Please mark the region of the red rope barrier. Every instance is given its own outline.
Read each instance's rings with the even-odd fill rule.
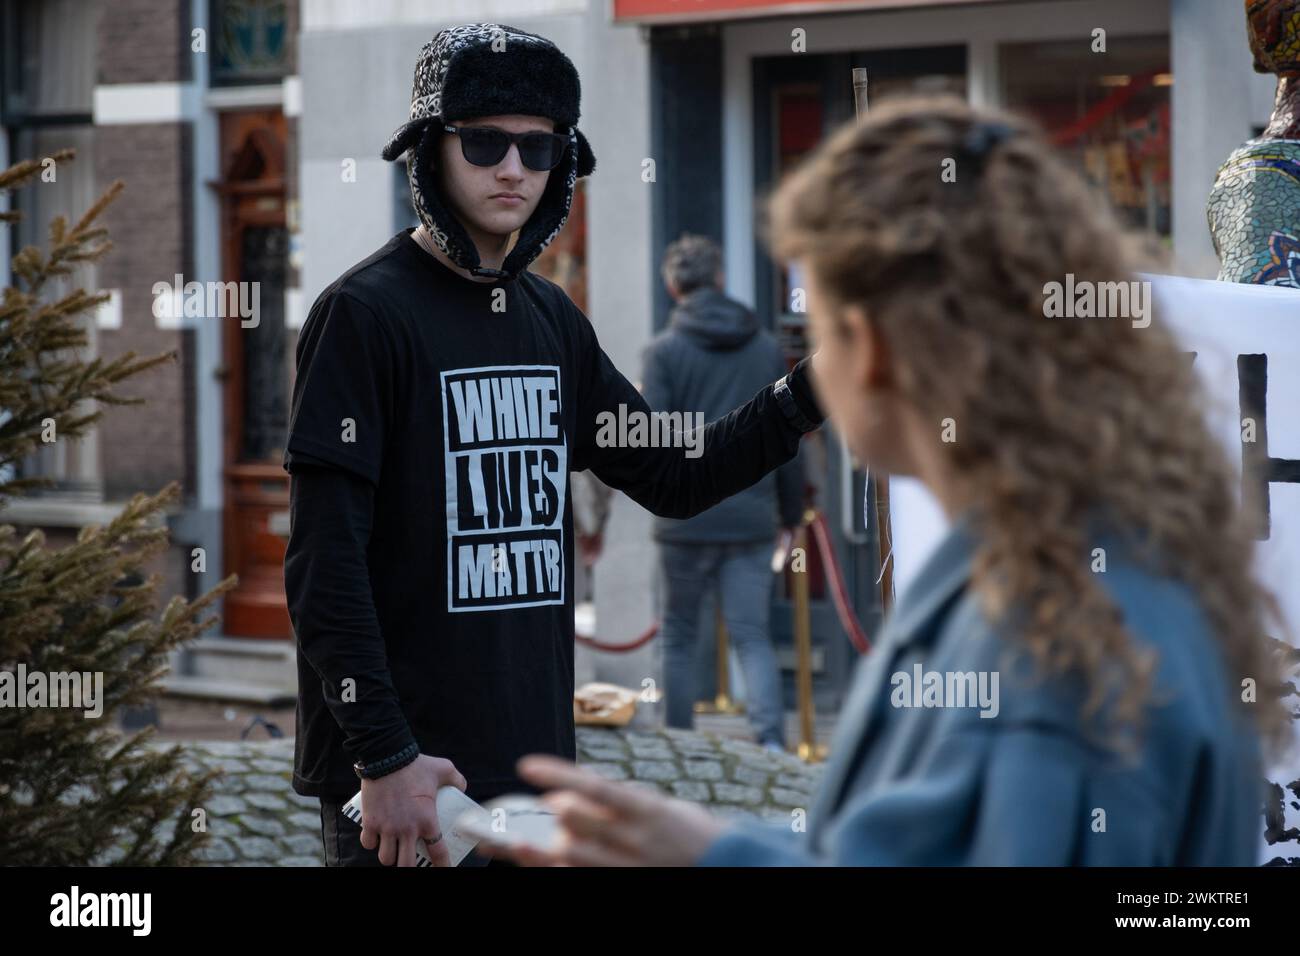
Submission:
[[[863,631],[849,603],[843,575],[830,538],[830,533],[823,514],[818,510],[810,523],[831,587],[831,594],[841,625],[857,651],[861,654],[867,654],[871,648],[870,642]]]
[[[642,646],[655,637],[659,629],[659,621],[654,621],[644,633],[628,644],[613,644],[602,642],[597,639],[575,634],[577,641],[596,650],[619,653],[632,651]]]
[[[866,654],[870,649],[871,645],[850,605],[842,572],[831,539],[829,529],[821,512],[815,512],[813,518],[809,524],[827,573],[833,603],[842,627],[859,654]],[[656,636],[661,622],[655,621],[640,635],[630,643],[622,644],[605,643],[595,638],[574,634],[577,641],[596,650],[615,653],[631,652],[646,644]]]

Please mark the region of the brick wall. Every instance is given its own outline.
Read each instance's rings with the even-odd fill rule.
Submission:
[[[122,290],[122,328],[100,331],[100,354],[113,357],[131,350],[142,356],[175,351],[177,360],[137,376],[121,389],[124,394],[145,399],[147,406],[108,407],[101,425],[102,466],[106,494],[113,497],[141,490],[155,490],[171,480],[186,481],[186,491],[192,491],[192,390],[185,387],[186,377],[182,362],[190,351],[183,340],[194,333],[159,329],[153,313],[153,284],[160,281],[172,283],[176,274],[187,275],[190,265],[190,129],[186,123],[99,126],[96,130],[96,175],[102,185],[122,178],[127,188],[104,216],[115,248],[100,266],[102,287]]]
[[[121,394],[146,400],[144,406],[106,406],[100,426],[100,453],[105,496],[120,501],[139,491],[153,492],[172,481],[182,481],[182,505],[194,490],[193,333],[159,329],[153,314],[153,283],[188,275],[193,263],[191,244],[192,132],[188,122],[169,121],[128,125],[98,125],[95,129],[96,180],[101,189],[120,178],[127,188],[102,218],[115,247],[100,264],[100,286],[121,292],[121,329],[99,331],[99,353],[109,359],[131,351],[142,356],[174,351],[176,359],[125,382],[118,389]],[[102,6],[97,46],[99,84],[185,83],[191,81],[189,0],[115,0]],[[194,593],[183,541],[151,561],[149,571],[162,574],[159,601],[164,605],[171,595]]]
[[[191,78],[190,63],[190,4],[184,0],[113,0],[103,5],[97,49],[99,82],[103,84],[177,82],[186,82]]]

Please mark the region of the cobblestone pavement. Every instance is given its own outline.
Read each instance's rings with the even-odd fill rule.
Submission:
[[[671,729],[646,731],[581,727],[577,729],[578,762],[610,779],[639,781],[672,795],[705,804],[721,816],[790,821],[792,809],[807,809],[822,767],[806,765],[793,755],[764,750],[751,743],[710,734]],[[187,765],[219,770],[221,774],[206,805],[209,841],[198,853],[204,865],[253,866],[318,866],[323,864],[318,800],[296,794],[290,786],[294,743],[292,737],[265,741],[184,741]]]
[[[317,798],[298,795],[291,787],[294,739],[288,737],[267,741],[197,741],[183,743],[187,766],[220,771],[220,776],[214,782],[211,795],[203,808],[206,812],[209,839],[196,858],[209,865],[298,866],[323,866],[319,805]]]

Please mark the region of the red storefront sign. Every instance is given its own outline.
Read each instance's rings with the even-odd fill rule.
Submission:
[[[702,19],[715,20],[788,14],[929,7],[977,3],[1002,2],[1002,0],[613,0],[614,19],[623,21],[668,22]]]

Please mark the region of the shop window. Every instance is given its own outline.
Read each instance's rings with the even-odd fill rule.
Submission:
[[[46,157],[65,147],[75,149],[75,160],[57,165],[55,186],[21,188],[8,197],[22,219],[9,227],[9,246],[12,252],[30,245],[46,247],[50,221],[59,214],[75,223],[99,196],[96,182],[92,106],[96,64],[96,45],[100,7],[96,0],[0,0],[0,123],[7,138],[9,161]],[[70,499],[99,499],[102,487],[97,448],[97,430],[92,427],[79,441],[61,440],[39,448],[16,467],[17,477],[42,479],[51,483],[33,493]],[[53,277],[42,292],[42,299],[53,300],[79,288],[98,291],[98,270],[95,263],[75,263],[70,275]],[[89,356],[95,355],[97,332],[93,315],[80,317],[87,330]],[[94,411],[92,402],[73,410],[77,415]],[[6,282],[10,281],[7,261],[0,266]],[[7,414],[0,408],[0,421]]]
[[[964,100],[967,95],[966,48],[959,46],[875,50],[819,56],[762,58],[756,62],[757,141],[770,143],[771,167],[760,161],[755,170],[760,189],[781,180],[834,129],[853,116],[852,69],[865,68],[868,76],[868,111],[897,96],[948,95]],[[770,310],[775,317],[775,329],[789,355],[801,355],[807,352],[805,316],[793,300],[794,291],[804,286],[792,263],[776,270],[762,253],[758,257],[758,306],[761,314]]]
[[[1087,43],[1066,42],[1006,44],[1000,50],[1003,104],[1008,108],[1031,117],[1042,127],[1051,141],[1074,161],[1129,225],[1167,238],[1170,232],[1170,97],[1173,78],[1170,72],[1168,37],[1110,37],[1107,53],[1093,53]]]

